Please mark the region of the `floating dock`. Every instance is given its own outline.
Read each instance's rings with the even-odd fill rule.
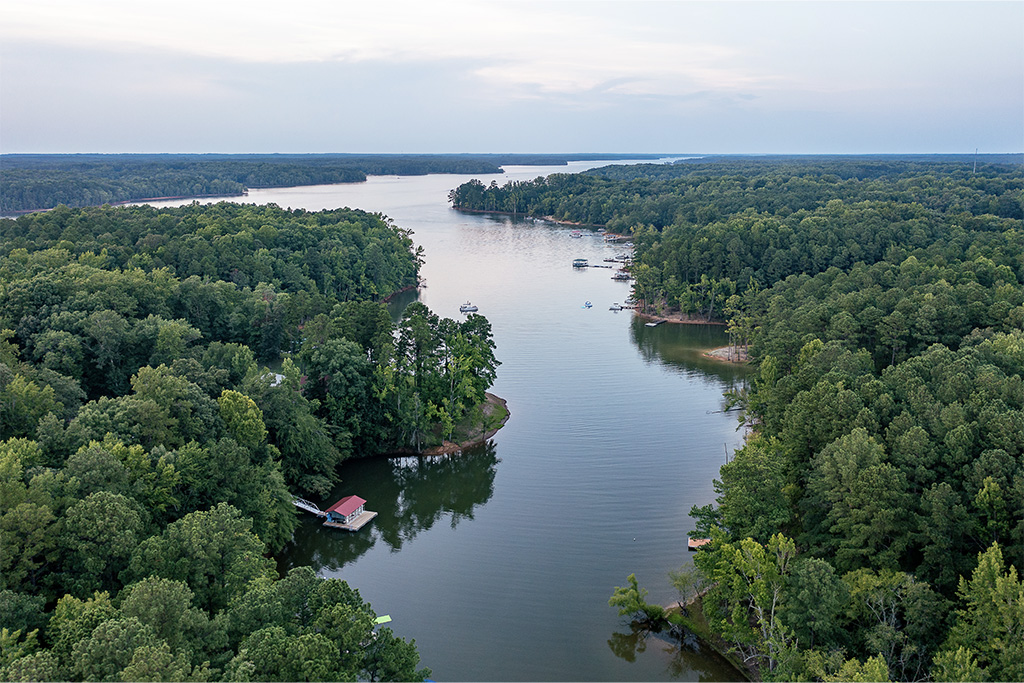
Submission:
[[[293,505],[299,509],[325,519],[322,526],[350,531],[358,531],[375,517],[379,513],[363,509],[364,500],[354,496],[346,497],[327,510],[322,510],[315,504],[297,496],[293,496]],[[342,507],[342,511],[338,515],[338,507]]]
[[[347,523],[341,522],[333,522],[327,519],[322,526],[350,531],[358,531],[375,517],[379,513],[372,511],[364,511],[354,519]]]

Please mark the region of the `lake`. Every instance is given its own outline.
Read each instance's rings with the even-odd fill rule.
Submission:
[[[360,495],[379,516],[357,534],[327,529],[308,514],[281,559],[282,569],[309,564],[324,576],[346,579],[381,614],[390,614],[395,634],[415,640],[423,661],[436,681],[735,680],[738,674],[712,653],[650,635],[634,634],[607,599],[634,572],[652,601],[668,605],[678,598],[666,574],[692,562],[686,548],[690,507],[712,502],[718,468],[743,440],[735,415],[722,413],[723,391],[744,381],[746,370],[703,358],[701,351],[726,344],[721,327],[664,324],[649,329],[628,310],[608,310],[630,296],[629,283],[611,280],[612,268],[573,269],[576,257],[600,265],[625,249],[589,231],[573,238],[572,228],[541,221],[454,212],[447,203],[448,191],[472,177],[501,183],[605,164],[589,162],[557,167],[509,167],[502,176],[377,176],[359,184],[252,190],[244,201],[315,210],[347,206],[385,214],[412,234],[426,254],[419,300],[443,317],[460,318],[459,305],[470,300],[491,323],[500,367],[492,392],[506,399],[512,416],[490,443],[455,457],[351,460],[342,466],[340,487],[320,502],[322,508],[349,494]]]

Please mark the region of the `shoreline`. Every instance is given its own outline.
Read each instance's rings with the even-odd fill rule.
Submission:
[[[721,636],[712,632],[708,627],[703,607],[703,599],[707,592],[705,588],[685,602],[679,601],[663,607],[667,616],[671,613],[676,613],[683,623],[675,625],[690,633],[701,645],[709,648],[720,658],[748,681],[756,682],[761,680],[760,674],[757,668],[744,662],[733,654],[729,645]]]
[[[749,362],[749,356],[746,348],[731,345],[717,348],[702,353],[702,356],[717,361],[736,364],[745,364]]]
[[[483,404],[484,418],[489,417],[498,407],[506,412],[499,425],[477,436],[473,436],[466,440],[459,443],[444,440],[440,445],[427,448],[421,451],[402,451],[386,454],[387,457],[401,457],[410,456],[425,457],[454,454],[459,454],[465,449],[485,443],[493,437],[507,422],[511,415],[508,409],[506,400],[489,392],[485,392],[485,400]]]
[[[725,326],[725,322],[709,321],[704,319],[682,314],[662,315],[658,315],[636,311],[636,316],[658,322],[677,324],[708,325]]]
[[[526,218],[534,220],[541,220],[561,225],[591,228],[604,228],[603,224],[582,223],[571,221],[556,219],[552,216],[537,217],[527,213],[496,210],[480,209],[472,209],[460,207],[452,207],[453,210],[466,213],[477,214],[489,214]]]

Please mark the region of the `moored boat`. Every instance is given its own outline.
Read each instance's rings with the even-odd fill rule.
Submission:
[[[467,301],[465,304],[461,305],[459,310],[463,313],[474,312],[478,312],[478,307],[474,305]]]

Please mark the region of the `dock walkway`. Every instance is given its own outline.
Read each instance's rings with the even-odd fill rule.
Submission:
[[[326,517],[326,512],[322,510],[315,504],[307,500],[301,498],[297,496],[293,496],[293,505],[298,508],[307,512],[309,512],[319,517]]]

